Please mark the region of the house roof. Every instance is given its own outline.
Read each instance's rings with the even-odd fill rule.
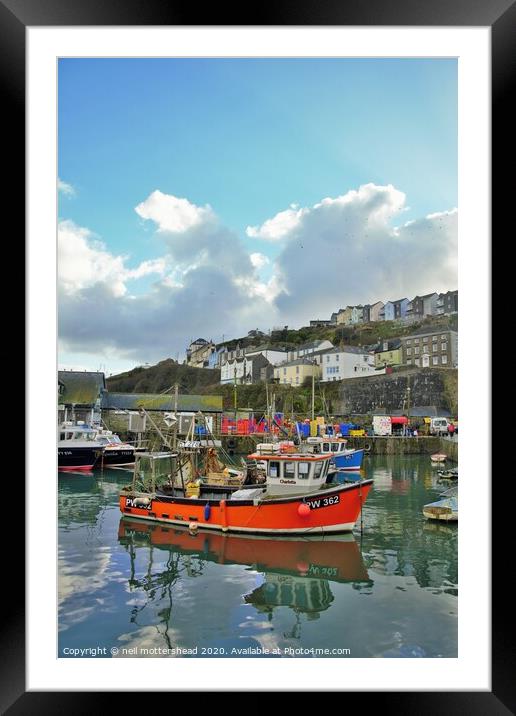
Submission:
[[[337,347],[323,351],[328,354],[341,353],[368,354],[369,352],[362,347],[352,346],[343,346],[341,347]]]
[[[169,394],[116,393],[106,392],[103,396],[101,407],[105,410],[137,410],[141,408],[158,411],[174,411],[174,396]],[[178,412],[222,412],[222,396],[212,395],[178,395]]]
[[[393,304],[400,303],[404,301],[408,301],[409,299],[405,297],[403,298],[398,299],[394,300],[390,300],[388,301],[383,305],[387,305],[387,303]]]
[[[294,348],[289,351],[290,352],[304,350],[311,348],[316,348],[314,347],[319,346],[327,340],[328,339],[320,339],[318,340],[314,340],[301,345]],[[324,350],[326,349],[322,349],[320,350]]]
[[[64,387],[59,396],[59,403],[66,405],[89,405],[93,406],[100,395],[106,389],[105,376],[103,372],[73,371],[58,371],[58,382]]]
[[[453,333],[457,335],[457,331],[444,326],[437,325],[431,331],[428,327],[424,327],[417,330],[406,336],[401,337],[403,341],[409,340],[414,337],[421,337],[434,335],[440,333]]]
[[[308,366],[318,365],[311,360],[305,357],[304,357],[293,360],[283,362],[274,367],[277,369],[291,366],[300,365],[310,365]]]
[[[400,348],[401,344],[401,339],[397,338],[385,341],[381,341],[375,346],[374,351],[375,353],[379,353],[387,351],[391,351]],[[387,343],[387,348],[384,348],[384,343]]]

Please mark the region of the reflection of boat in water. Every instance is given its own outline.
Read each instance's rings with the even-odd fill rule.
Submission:
[[[307,578],[326,579],[339,582],[370,582],[358,545],[351,534],[341,535],[305,537],[286,537],[276,538],[196,530],[192,532],[184,527],[160,525],[124,517],[119,521],[119,543],[135,547],[150,546],[178,551],[220,564],[238,564],[251,566],[258,571],[274,572]]]
[[[428,519],[447,522],[449,521],[454,522],[458,521],[458,486],[455,486],[441,494],[438,500],[423,506],[423,515]]]

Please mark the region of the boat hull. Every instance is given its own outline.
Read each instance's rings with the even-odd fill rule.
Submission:
[[[231,532],[262,534],[312,534],[332,532],[348,532],[353,529],[372,485],[372,479],[356,484],[342,485],[302,496],[280,497],[271,499],[245,500],[236,499],[214,500],[145,495],[129,491],[120,493],[120,509],[123,514],[131,517],[160,522]],[[309,510],[299,510],[302,504],[307,505]]]
[[[364,449],[358,449],[348,453],[335,454],[333,460],[336,467],[340,470],[358,470],[361,468],[364,454]]]
[[[58,469],[61,471],[71,470],[75,471],[80,470],[92,470],[100,458],[101,452],[98,447],[64,447],[58,449]]]
[[[114,449],[106,449],[103,454],[102,459],[102,465],[106,467],[125,466],[134,465],[135,461],[135,452],[133,448],[116,448]]]

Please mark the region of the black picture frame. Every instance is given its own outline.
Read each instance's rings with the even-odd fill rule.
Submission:
[[[25,216],[24,196],[20,189],[25,180],[25,42],[26,27],[55,26],[257,25],[435,26],[490,26],[492,33],[492,160],[493,178],[492,211],[500,225],[511,226],[508,216],[510,183],[501,180],[502,169],[514,155],[513,128],[514,116],[510,108],[510,83],[515,70],[516,4],[513,0],[484,0],[480,3],[469,0],[399,0],[389,3],[384,0],[367,0],[360,2],[321,0],[317,3],[288,3],[284,0],[250,7],[211,5],[202,8],[203,22],[199,23],[199,7],[162,0],[44,0],[0,0],[0,45],[3,57],[0,63],[0,85],[2,89],[4,134],[13,156],[8,165],[10,178],[6,201],[18,218],[16,231],[20,232],[20,218]],[[508,612],[503,605],[503,587],[492,595],[492,692],[369,692],[367,706],[372,698],[384,711],[386,702],[400,713],[421,714],[503,714],[516,713],[514,639],[508,630]],[[3,647],[0,668],[0,711],[14,716],[30,713],[56,713],[91,714],[109,694],[94,692],[25,692],[25,621],[21,582],[23,575],[19,568],[16,583],[18,602],[9,603],[8,618],[4,618],[0,638]],[[504,553],[504,528],[513,521],[512,500],[508,499],[504,489],[504,499],[496,502],[496,518],[493,522],[493,573],[498,573],[497,555]],[[133,708],[141,702],[136,694],[132,694]],[[20,554],[24,550],[18,542],[16,548]],[[12,596],[11,590],[5,589],[4,596]],[[496,325],[496,317],[493,313],[493,331]],[[351,694],[346,695],[348,709]],[[362,700],[364,694],[352,694]]]

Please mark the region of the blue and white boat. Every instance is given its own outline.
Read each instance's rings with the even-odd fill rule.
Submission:
[[[331,437],[310,437],[306,439],[306,444],[311,451],[322,454],[334,454],[330,464],[339,470],[347,470],[356,471],[361,470],[364,453],[364,449],[347,449],[346,446],[347,441],[343,438]]]

